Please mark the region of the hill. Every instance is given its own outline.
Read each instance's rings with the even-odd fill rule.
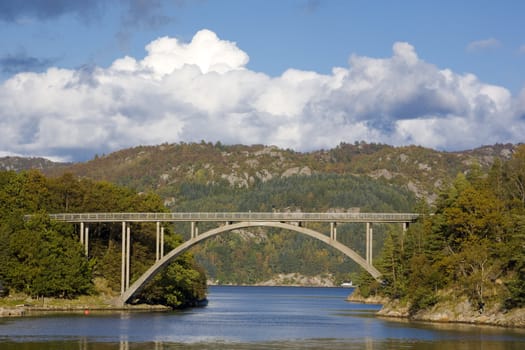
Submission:
[[[419,198],[432,204],[444,184],[450,184],[458,173],[465,173],[476,168],[486,172],[497,159],[507,160],[513,153],[516,146],[510,144],[489,146],[461,152],[442,152],[417,146],[397,147],[382,144],[344,143],[333,149],[304,153],[262,145],[226,145],[201,142],[135,147],[96,157],[88,162],[68,164],[49,164],[41,169],[47,176],[56,177],[68,172],[82,178],[107,181],[129,187],[140,192],[154,192],[160,195],[165,205],[172,211],[250,211],[294,210],[311,211],[350,210],[393,212],[414,211]],[[199,263],[205,267],[211,279],[226,283],[256,283],[267,280],[278,274],[300,273],[308,276],[332,274],[332,278],[339,281],[349,279],[358,271],[356,264],[327,249],[321,244],[297,235],[287,233],[285,240],[281,232],[274,230],[252,230],[230,234],[227,245],[220,236],[193,250]],[[338,228],[339,238],[359,251],[364,253],[364,229],[358,225],[342,225]],[[376,242],[374,256],[378,255],[387,232],[395,228],[381,225],[373,232]],[[174,227],[174,231],[187,236],[190,228],[179,225]],[[317,227],[322,231],[327,228]]]
[[[68,172],[83,177],[99,180],[104,180],[127,186],[140,191],[156,191],[167,200],[167,204],[174,200],[172,190],[175,185],[187,182],[203,184],[226,184],[233,188],[250,188],[261,182],[298,175],[329,174],[367,176],[374,179],[383,179],[393,184],[404,187],[415,193],[417,197],[433,201],[442,183],[451,181],[458,173],[466,172],[477,164],[482,170],[487,170],[493,163],[495,159],[509,159],[516,146],[511,144],[498,144],[460,152],[443,152],[417,146],[396,147],[380,144],[356,143],[352,144],[342,143],[334,149],[303,153],[271,146],[255,145],[250,146],[240,145],[225,146],[219,143],[214,144],[202,142],[194,143],[165,144],[156,146],[140,146],[122,150],[103,156],[97,156],[88,162],[65,165],[55,163],[41,168],[48,175],[55,176]],[[4,161],[0,157],[0,165]]]
[[[33,169],[37,169],[45,172],[51,169],[56,168],[60,168],[68,165],[68,163],[60,163],[51,161],[45,158],[39,157],[25,157],[9,156],[7,157],[0,157],[0,171],[13,171],[17,172],[25,170]]]

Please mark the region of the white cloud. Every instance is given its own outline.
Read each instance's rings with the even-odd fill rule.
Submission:
[[[185,64],[198,66],[202,73],[214,72],[223,73],[235,69],[241,69],[247,64],[249,59],[247,54],[237,48],[235,43],[219,39],[214,32],[207,30],[201,30],[195,34],[191,42],[187,44],[181,43],[176,39],[167,37],[160,38],[150,43],[146,48],[148,55],[142,62],[144,66],[149,68],[160,77],[170,74],[176,69],[181,69]]]
[[[501,46],[501,45],[500,41],[494,38],[487,38],[489,39],[484,39],[470,42],[467,46],[467,51],[472,51],[470,52],[497,48]]]
[[[48,155],[58,158],[90,158],[96,153],[104,153],[139,144],[203,140],[250,144],[256,143],[271,144],[303,151],[332,147],[343,141],[352,142],[361,140],[399,145],[414,144],[443,149],[463,149],[496,142],[522,142],[525,129],[525,92],[514,99],[506,88],[482,83],[476,76],[459,74],[447,69],[441,69],[420,59],[414,47],[407,43],[394,43],[392,57],[382,59],[351,55],[348,67],[335,67],[330,75],[291,68],[276,78],[246,69],[249,56],[232,42],[219,39],[212,31],[204,30],[197,33],[188,44],[166,36],[148,44],[146,57],[141,60],[130,57],[117,58],[110,67],[86,67],[76,70],[52,68],[42,73],[20,73],[0,85],[0,151],[5,154]]]

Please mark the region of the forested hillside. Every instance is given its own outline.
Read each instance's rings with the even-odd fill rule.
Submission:
[[[56,178],[68,173],[86,180],[107,181],[144,193],[156,193],[170,211],[316,211],[351,210],[389,212],[402,212],[418,210],[424,205],[434,205],[440,193],[460,174],[469,174],[476,169],[485,175],[495,163],[508,161],[517,147],[513,145],[495,145],[464,152],[442,152],[415,146],[399,147],[368,143],[341,144],[334,149],[303,153],[260,145],[226,145],[201,142],[134,147],[106,155],[97,155],[90,162],[69,164],[50,164],[42,168],[47,177]],[[267,229],[231,233],[211,240],[193,249],[196,258],[206,269],[211,279],[224,283],[258,283],[280,273],[297,272],[307,275],[333,274],[332,278],[337,281],[353,278],[358,269],[354,263],[311,239],[298,234]],[[341,225],[338,229],[340,240],[364,254],[364,227],[360,225]],[[378,225],[374,230],[374,255],[378,256],[385,237],[400,231],[396,225]],[[172,230],[187,238],[190,227],[175,225]],[[328,227],[314,227],[323,232],[328,232]],[[86,208],[96,211],[99,207]]]
[[[406,235],[393,231],[388,233],[383,252],[377,264],[384,274],[382,285],[364,275],[360,291],[366,296],[375,293],[400,301],[408,306],[411,316],[440,304],[456,305],[465,300],[468,307],[464,312],[471,310],[481,314],[488,310],[504,311],[525,306],[525,146],[521,145],[510,160],[496,163],[487,171],[473,170],[466,175],[460,174],[441,191],[434,207],[428,209],[429,215],[408,230]]]
[[[363,212],[409,212],[413,210],[416,202],[415,196],[410,191],[401,189],[386,182],[362,177],[338,175],[314,175],[310,176],[294,176],[282,179],[270,180],[252,187],[232,189],[228,186],[197,184],[184,184],[176,196],[181,199],[172,206],[175,211],[263,211],[294,211],[317,212],[359,210]],[[351,279],[353,273],[359,271],[357,265],[337,251],[316,240],[297,233],[266,228],[233,233],[209,240],[204,245],[193,248],[197,259],[206,269],[210,277],[223,283],[260,283],[278,274],[299,273],[308,276],[312,276],[333,274],[336,281]],[[365,224],[338,224],[338,240],[365,254]],[[376,252],[378,254],[386,229],[401,229],[401,225],[377,225],[375,229],[376,243]],[[329,224],[309,224],[309,228],[315,229],[325,233],[329,232]],[[189,228],[181,225],[176,228],[177,232],[189,232]],[[200,231],[213,226],[201,225]]]
[[[108,183],[76,178],[69,174],[53,179],[47,178],[37,171],[17,172],[0,172],[0,276],[1,285],[12,293],[22,292],[34,297],[55,297],[70,298],[97,292],[94,281],[119,295],[120,287],[120,230],[118,225],[106,224],[90,225],[90,245],[89,256],[85,256],[81,245],[78,241],[78,229],[72,225],[51,222],[46,214],[60,212],[165,211],[162,201],[153,193],[139,195],[132,190]],[[176,261],[148,288],[139,297],[138,301],[156,303],[177,307],[192,303],[206,296],[205,275],[190,255],[185,255]],[[154,261],[154,228],[145,224],[133,224],[133,231],[131,275],[132,280],[141,275]],[[173,234],[167,234],[167,249],[180,244],[181,237]],[[23,221],[26,214],[35,214],[31,220]]]
[[[177,200],[176,191],[182,183],[213,184],[223,184],[235,188],[248,188],[267,181],[296,175],[309,176],[315,174],[330,174],[366,176],[377,179],[381,178],[398,185],[407,188],[421,198],[432,201],[443,183],[451,181],[460,172],[467,172],[473,164],[477,164],[484,170],[489,169],[495,159],[509,159],[515,147],[511,144],[487,146],[470,151],[456,152],[443,152],[416,146],[397,147],[381,144],[356,143],[352,144],[342,143],[334,149],[302,153],[270,146],[256,145],[251,146],[239,145],[231,146],[201,142],[195,143],[164,144],[157,146],[142,146],[126,149],[106,155],[97,156],[89,162],[47,167],[43,171],[49,175],[56,176],[67,172],[96,180],[103,180],[130,187],[138,191],[156,191],[166,200],[168,205]]]

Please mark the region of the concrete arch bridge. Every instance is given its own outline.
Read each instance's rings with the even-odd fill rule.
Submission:
[[[80,240],[84,247],[87,255],[89,246],[89,223],[97,223],[110,222],[122,223],[122,248],[121,291],[120,303],[124,304],[132,299],[134,294],[141,290],[145,285],[151,279],[174,259],[187,250],[208,238],[227,232],[239,229],[254,227],[273,227],[297,232],[319,240],[343,253],[358,264],[376,279],[380,280],[381,274],[372,264],[373,231],[372,226],[376,223],[400,223],[405,231],[409,224],[417,220],[419,214],[411,213],[314,213],[291,212],[287,213],[273,212],[222,212],[211,213],[201,212],[184,213],[81,213],[49,214],[50,218],[57,221],[80,224]],[[130,222],[156,222],[156,261],[146,272],[130,285],[129,277],[130,269]],[[337,223],[365,223],[366,247],[366,256],[362,257],[353,249],[337,241]],[[162,224],[175,222],[190,222],[190,238],[174,249],[164,255],[164,228]],[[330,232],[324,233],[313,230],[306,227],[308,222],[324,222],[330,224]],[[211,222],[216,223],[217,227],[199,234],[199,224],[203,222]]]

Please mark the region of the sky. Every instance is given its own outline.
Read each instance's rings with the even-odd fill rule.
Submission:
[[[303,152],[332,148],[343,142],[375,142],[398,146],[417,145],[447,151],[457,151],[498,143],[521,143],[525,139],[525,1],[449,0],[384,0],[98,0],[82,1],[60,0],[0,0],[0,156],[40,156],[59,161],[83,161],[127,147],[180,142],[220,142],[224,144],[266,144]]]

